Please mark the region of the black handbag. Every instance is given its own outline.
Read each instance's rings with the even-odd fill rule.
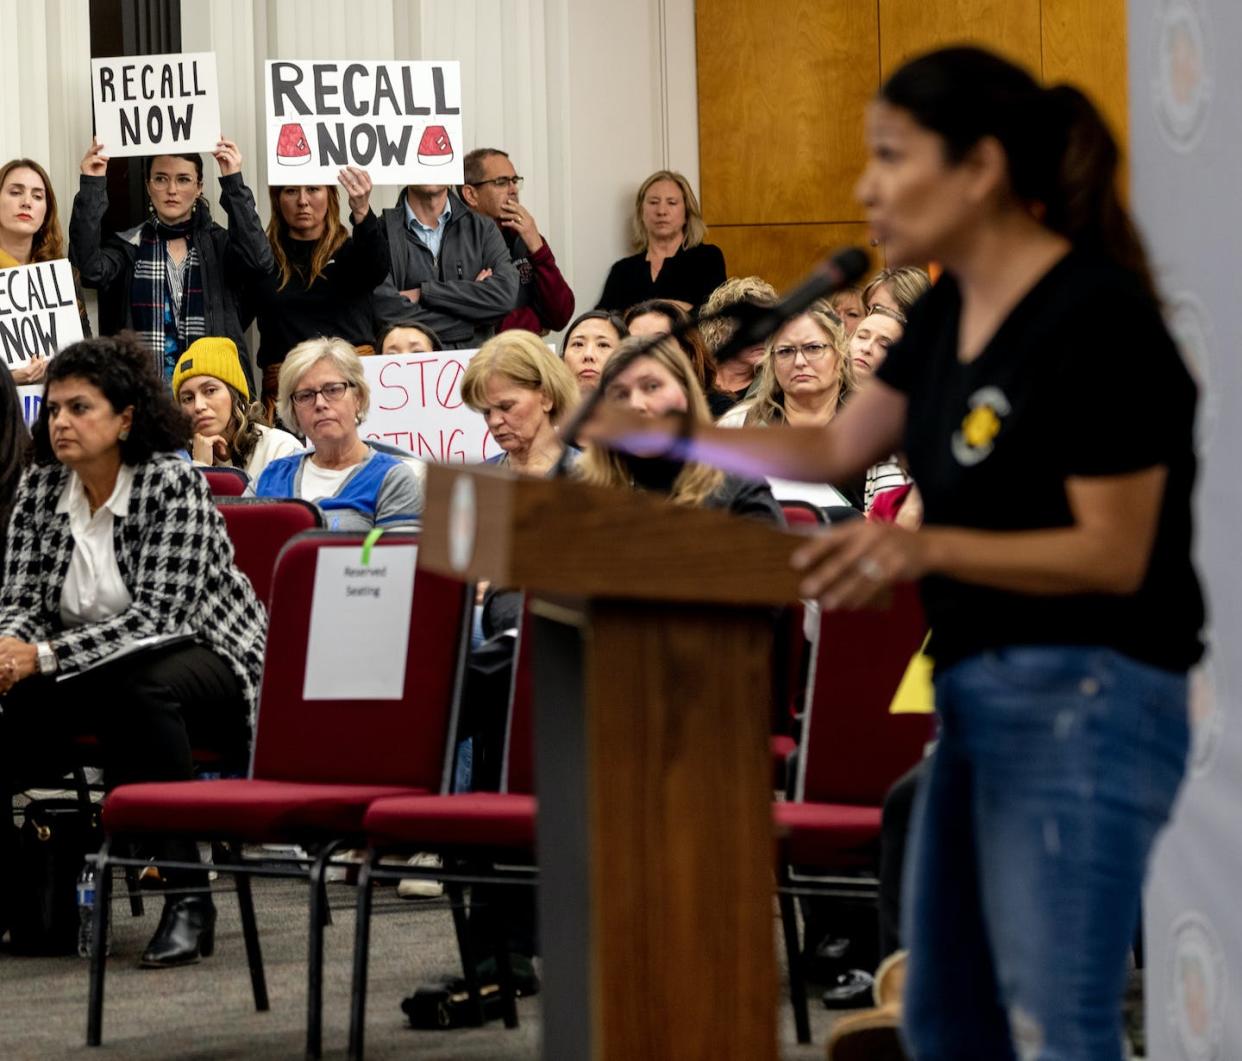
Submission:
[[[76,886],[87,855],[98,851],[102,838],[97,805],[87,810],[80,801],[63,797],[31,801],[25,808],[25,819],[18,833],[9,896],[9,927],[13,952],[28,955],[60,955],[77,953],[79,922]]]

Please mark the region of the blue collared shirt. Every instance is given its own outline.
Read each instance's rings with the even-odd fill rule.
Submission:
[[[405,212],[407,229],[418,237],[428,248],[432,253],[434,258],[438,259],[444,231],[445,224],[451,215],[451,205],[446,196],[446,203],[443,211],[439,216],[437,225],[433,227],[426,226],[416,217],[409,203],[408,196],[403,194],[402,201]]]

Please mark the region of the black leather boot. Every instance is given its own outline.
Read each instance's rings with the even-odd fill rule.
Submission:
[[[143,954],[140,965],[149,968],[163,968],[191,964],[211,955],[214,949],[214,934],[216,911],[209,893],[166,898],[158,928]]]

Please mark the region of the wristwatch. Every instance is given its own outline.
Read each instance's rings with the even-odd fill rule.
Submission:
[[[49,643],[44,640],[36,644],[38,670],[41,675],[48,676],[55,674],[58,668],[57,658]]]

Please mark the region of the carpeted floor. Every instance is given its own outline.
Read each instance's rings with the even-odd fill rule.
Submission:
[[[257,880],[254,888],[271,1002],[269,1013],[254,1013],[236,903],[231,893],[217,896],[220,913],[215,956],[197,966],[168,972],[137,969],[136,958],[155,926],[159,900],[149,903],[145,919],[131,919],[123,897],[118,906],[107,982],[103,1048],[95,1052],[84,1047],[87,983],[87,964],[78,958],[16,958],[0,948],[0,1056],[7,1061],[66,1058],[137,1061],[223,1061],[241,1058],[301,1059],[304,1045],[306,929],[305,886],[297,882]],[[521,1028],[506,1032],[498,1022],[483,1028],[440,1033],[411,1031],[397,1006],[416,984],[459,974],[449,909],[443,901],[402,902],[387,888],[378,897],[373,928],[366,1057],[376,1059],[416,1057],[430,1061],[503,1061],[539,1057],[540,1009],[538,997],[520,1002]],[[353,888],[330,884],[335,921],[326,933],[324,1058],[345,1058],[353,926]],[[788,1002],[780,1008],[783,1061],[822,1059],[832,1016],[813,997],[810,1008],[815,1046],[797,1047]]]

